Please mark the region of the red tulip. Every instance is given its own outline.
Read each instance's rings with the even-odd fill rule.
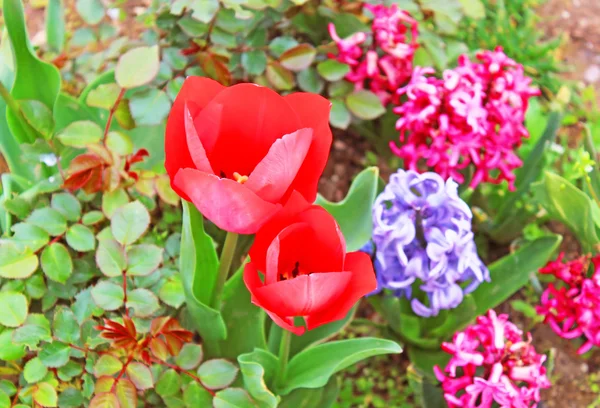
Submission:
[[[321,96],[305,93],[296,93],[282,97],[270,89],[252,84],[242,84],[226,87],[210,79],[199,77],[188,77],[174,103],[167,122],[165,147],[166,155],[166,167],[173,189],[183,198],[194,203],[202,214],[222,229],[232,232],[252,234],[276,213],[295,189],[307,200],[313,202],[316,197],[318,180],[326,164],[332,139],[329,123],[330,102]]]
[[[306,329],[310,330],[327,323],[343,319],[359,299],[376,288],[377,284],[371,260],[367,254],[362,252],[346,253],[345,240],[334,218],[322,207],[311,205],[299,194],[294,192],[282,210],[260,229],[250,250],[251,262],[245,265],[244,280],[252,296],[252,302],[266,311],[276,324],[298,335],[304,333],[305,327],[294,327],[294,317],[301,317],[305,319]]]

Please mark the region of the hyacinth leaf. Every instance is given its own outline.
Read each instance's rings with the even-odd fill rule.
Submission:
[[[297,388],[319,388],[325,386],[334,374],[366,358],[387,354],[397,354],[402,352],[402,348],[394,341],[374,338],[358,338],[353,339],[330,342],[311,347],[299,353],[291,359],[285,374],[286,381],[279,391],[279,395],[286,395]]]
[[[454,333],[474,320],[476,316],[477,306],[474,299],[471,295],[466,295],[460,305],[454,309],[442,312],[437,317],[425,320],[428,326],[425,329],[425,337],[435,337],[444,340],[452,336]]]
[[[597,204],[588,197],[587,195],[565,179],[553,173],[546,172],[543,180],[532,186],[536,200],[549,214],[552,219],[557,220],[565,224],[575,234],[582,245],[585,252],[590,252],[600,241],[597,233],[598,215],[600,211]]]
[[[451,356],[438,348],[437,350],[427,350],[416,347],[410,347],[407,351],[410,360],[420,374],[431,380],[435,380],[433,368],[435,366],[445,367],[450,359]]]
[[[23,5],[21,0],[4,0],[3,5],[4,20],[12,48],[15,61],[16,73],[11,93],[12,97],[17,100],[35,100],[39,101],[52,111],[58,97],[61,85],[61,77],[59,71],[54,65],[44,62],[37,57],[29,40],[25,24]],[[14,113],[10,108],[7,112],[7,122],[14,137],[21,143],[31,143],[35,141],[35,134],[30,126]]]
[[[48,44],[51,50],[59,54],[63,51],[66,34],[64,10],[63,0],[49,0],[46,12],[46,35]]]
[[[292,336],[290,348],[290,358],[303,350],[307,348],[324,342],[332,338],[348,326],[354,317],[358,304],[350,310],[345,318],[340,320],[329,323],[308,331],[301,336]],[[275,324],[272,324],[270,330],[268,339],[269,343],[269,350],[273,353],[277,353],[281,339],[282,329]]]
[[[252,352],[240,355],[237,359],[242,375],[244,383],[246,389],[258,404],[260,408],[274,408],[278,406],[280,398],[272,393],[268,388],[274,378],[278,368],[278,360],[275,355],[265,350],[257,349]]]
[[[218,268],[218,260],[212,239],[204,230],[203,217],[193,205],[183,202],[183,225],[181,239],[180,269],[186,300],[187,309],[192,317],[196,328],[203,337],[205,350],[209,355],[213,352],[217,342],[227,337],[226,325],[220,312],[208,306],[210,302],[216,281]]]
[[[554,140],[562,119],[562,115],[557,112],[552,112],[549,118],[545,129],[535,145],[525,160],[522,167],[517,170],[517,176],[515,184],[516,191],[508,196],[498,211],[495,221],[499,225],[508,218],[516,208],[515,204],[529,190],[531,185],[538,177],[543,169],[544,152],[548,143]],[[497,229],[502,229],[500,225]]]
[[[227,338],[221,341],[220,346],[222,357],[234,359],[239,355],[244,353],[248,353],[258,348],[261,349],[266,349],[266,343],[264,325],[266,315],[263,310],[251,303],[251,296],[243,280],[243,264],[238,271],[226,282],[223,293],[223,303],[221,311],[226,326]]]
[[[475,315],[481,315],[505,301],[527,283],[531,274],[535,273],[549,261],[558,248],[562,240],[562,236],[554,235],[540,238],[526,244],[511,254],[504,257],[488,266],[491,282],[484,282],[471,294],[477,306]],[[465,323],[455,328],[459,330],[469,322]]]
[[[279,407],[280,408],[310,407],[322,407],[320,403],[323,397],[324,389],[319,388],[315,389],[307,389],[303,388],[301,389],[297,389],[293,391],[289,394],[284,397]]]
[[[437,385],[437,381],[429,376],[424,376],[416,370],[414,366],[409,366],[407,370],[407,375],[410,387],[415,393],[416,402],[419,403],[422,408],[445,408],[447,405],[444,400],[442,390]]]
[[[348,252],[356,251],[366,244],[371,237],[373,224],[371,215],[372,207],[376,197],[378,184],[379,172],[378,167],[369,167],[357,175],[353,182],[347,195],[341,202],[335,203],[329,202],[319,194],[315,203],[326,209],[337,221],[345,238]]]

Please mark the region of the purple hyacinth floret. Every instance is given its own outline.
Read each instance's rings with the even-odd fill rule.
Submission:
[[[400,170],[390,177],[389,183],[376,200],[373,209],[373,241],[376,247],[375,262],[378,284],[377,292],[387,288],[397,296],[405,296],[410,299],[413,312],[424,317],[436,316],[440,310],[455,308],[462,302],[464,295],[474,291],[481,282],[490,280],[488,270],[478,256],[471,229],[472,214],[467,204],[458,196],[456,183],[450,178],[445,182],[438,174],[430,172],[421,174],[414,171]],[[411,295],[414,282],[428,297],[427,305]]]

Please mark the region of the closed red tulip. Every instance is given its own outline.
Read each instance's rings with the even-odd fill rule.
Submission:
[[[316,94],[298,93],[282,96],[267,88],[253,84],[242,84],[226,87],[210,79],[201,77],[187,77],[174,103],[167,122],[165,147],[166,155],[166,167],[173,189],[183,198],[193,203],[203,215],[222,229],[232,232],[248,234],[254,233],[279,210],[294,189],[310,202],[316,198],[317,184],[327,161],[332,138],[329,122],[330,102]]]
[[[327,323],[343,319],[359,299],[376,288],[377,284],[371,260],[367,254],[362,252],[346,253],[345,240],[334,218],[322,207],[311,205],[298,193],[294,192],[283,209],[260,229],[250,250],[251,261],[244,268],[244,281],[252,296],[252,302],[266,311],[276,324],[298,335]],[[294,317],[303,317],[306,327],[295,327]]]

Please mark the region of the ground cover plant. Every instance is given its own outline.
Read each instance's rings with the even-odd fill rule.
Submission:
[[[600,131],[595,90],[560,80],[559,41],[538,35],[531,1],[453,0],[347,1],[323,0],[29,1],[3,0],[0,51],[0,150],[5,167],[0,188],[0,407],[385,407],[532,407],[551,402],[557,348],[544,346],[533,328],[544,327],[566,341],[560,346],[588,357],[600,343],[597,306],[600,296],[597,268],[600,219],[600,176],[597,159]],[[339,156],[344,147],[358,157]],[[334,192],[322,187],[337,182]]]

